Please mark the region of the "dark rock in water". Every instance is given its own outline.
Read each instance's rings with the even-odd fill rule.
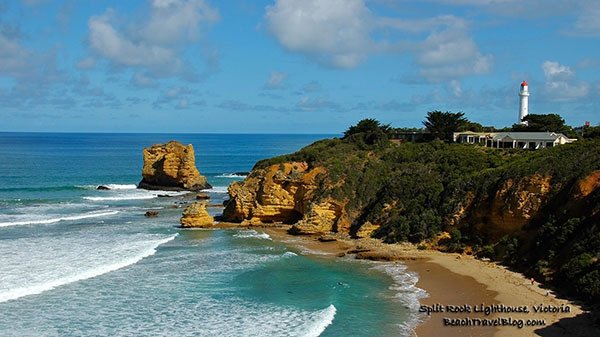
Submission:
[[[157,217],[159,214],[159,212],[157,211],[147,211],[145,214],[146,217]]]
[[[249,175],[249,172],[235,172],[232,174],[239,176],[245,176]]]
[[[100,190],[110,190],[112,189],[107,186],[103,185],[100,185],[95,189]]]
[[[165,198],[172,197],[171,195],[163,194],[158,194],[157,197],[161,198]]]
[[[170,190],[183,191],[181,190],[196,191],[211,188],[205,177],[201,175],[195,165],[195,158],[193,146],[191,144],[186,146],[176,141],[171,141],[165,144],[156,144],[143,150],[144,165],[142,171],[142,181],[138,184],[138,188],[153,190]]]
[[[208,194],[204,193],[199,193],[196,195],[196,199],[199,200],[205,200],[210,199],[210,196]]]
[[[338,240],[334,237],[330,235],[323,235],[318,238],[318,241],[323,242],[333,242]]]
[[[229,204],[230,200],[231,199],[228,199],[224,200],[222,204],[223,206],[227,206]]]

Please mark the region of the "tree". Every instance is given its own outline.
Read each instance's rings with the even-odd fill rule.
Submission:
[[[444,112],[438,111],[428,111],[426,119],[423,123],[424,125],[434,138],[449,141],[453,141],[453,133],[458,131],[461,127],[467,123],[468,121],[462,112],[454,113],[448,111]]]
[[[554,132],[563,133],[569,136],[574,135],[574,132],[570,126],[566,125],[564,119],[560,115],[556,114],[529,114],[522,120],[528,124],[517,124],[513,125],[512,131],[537,132]]]
[[[583,138],[586,139],[593,139],[600,138],[600,126],[584,126],[583,131]]]
[[[465,131],[482,132],[486,132],[486,128],[481,125],[482,124],[475,122],[467,121],[456,130],[460,132]]]
[[[374,119],[363,119],[355,125],[349,127],[344,133],[343,139],[350,139],[354,140],[358,139],[362,140],[365,144],[369,145],[378,144],[387,141],[392,130],[391,126],[389,124],[383,125],[378,121]]]

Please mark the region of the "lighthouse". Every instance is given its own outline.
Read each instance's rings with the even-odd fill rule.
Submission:
[[[528,115],[528,96],[529,98],[528,84],[525,80],[521,84],[519,94],[520,99],[519,118],[518,123],[521,124],[528,124],[522,120]]]

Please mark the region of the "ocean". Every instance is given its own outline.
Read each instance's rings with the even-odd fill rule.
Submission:
[[[176,140],[194,145],[197,167],[213,186],[208,192],[214,205],[225,201],[227,184],[244,177],[234,173],[250,171],[257,160],[295,151],[328,135],[134,134],[0,133],[0,337],[89,336],[410,336],[417,317],[418,298],[424,294],[414,286],[417,278],[402,265],[359,261],[350,258],[332,258],[313,251],[304,251],[285,242],[277,242],[258,229],[183,230],[177,227],[183,204],[193,200],[179,192],[147,191],[134,188],[141,178],[142,149],[153,144]],[[148,210],[159,210],[159,217],[149,219],[143,215]],[[222,207],[208,207],[211,215],[221,214]],[[95,190],[98,185],[110,185],[110,191]]]

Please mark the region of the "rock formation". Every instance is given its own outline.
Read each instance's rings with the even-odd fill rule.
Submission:
[[[226,221],[245,222],[250,224],[273,223],[279,223],[296,224],[296,228],[303,233],[325,233],[350,228],[344,209],[344,203],[328,198],[320,198],[313,193],[319,186],[320,178],[327,173],[323,167],[309,168],[305,162],[288,162],[253,171],[243,182],[235,182],[229,186],[230,201],[225,208],[223,216]]]
[[[138,188],[153,190],[189,190],[194,191],[211,188],[205,177],[201,175],[195,165],[195,158],[193,146],[191,144],[186,146],[176,141],[171,141],[165,144],[156,144],[143,150],[144,165],[142,171],[143,180],[138,184]]]
[[[202,202],[195,202],[186,207],[180,220],[181,227],[185,228],[200,227],[198,228],[211,227],[214,223],[214,218],[208,214],[206,208],[206,204]]]

